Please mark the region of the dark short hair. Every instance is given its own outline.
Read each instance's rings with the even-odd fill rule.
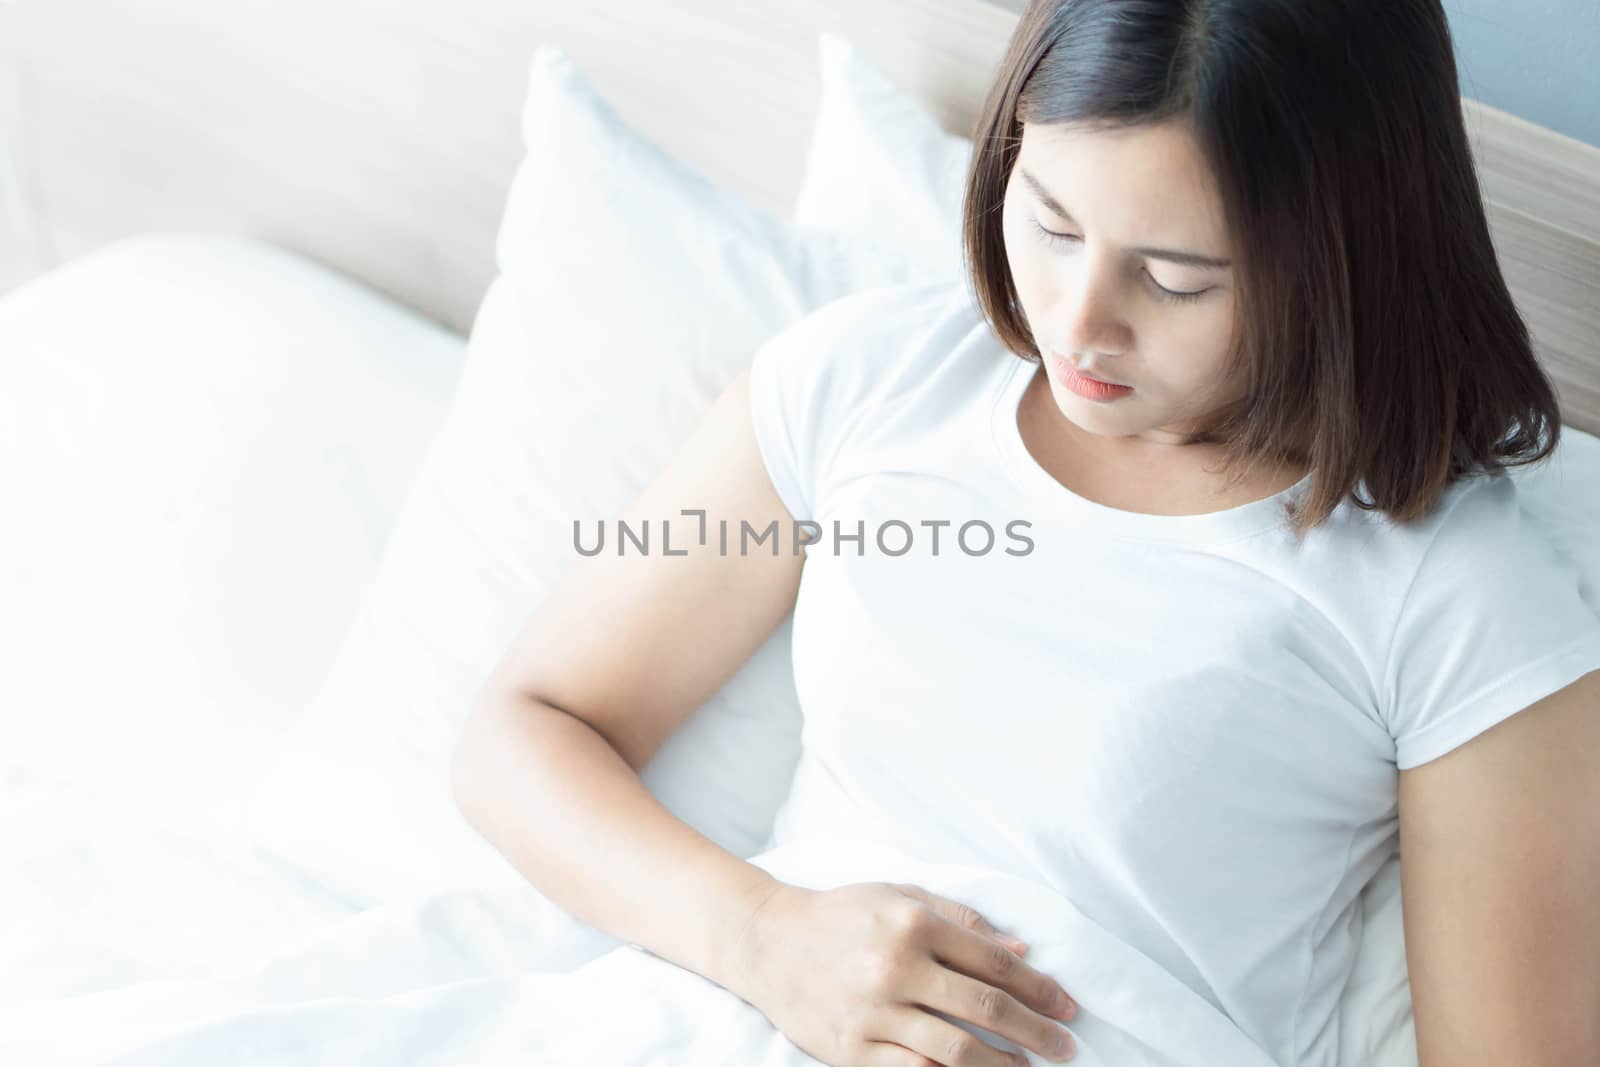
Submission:
[[[965,265],[983,314],[1007,349],[1033,363],[1041,358],[1017,298],[1006,255],[1000,210],[1024,125],[1075,124],[1106,129],[1186,121],[1219,185],[1225,224],[1234,238],[1238,320],[1229,373],[1244,376],[1243,399],[1212,415],[1190,441],[1216,444],[1235,479],[1263,458],[1301,463],[1313,472],[1302,507],[1290,509],[1296,535],[1323,522],[1345,498],[1404,523],[1429,512],[1446,486],[1462,475],[1544,460],[1561,433],[1557,393],[1539,363],[1496,259],[1463,120],[1452,41],[1440,0],[1032,0],[1016,28],[973,131],[974,152],[966,180],[963,227]]]

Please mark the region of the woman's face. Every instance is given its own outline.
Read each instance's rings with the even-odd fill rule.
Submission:
[[[1238,393],[1222,376],[1232,339],[1235,303],[1230,249],[1212,179],[1186,127],[1176,122],[1114,131],[1092,131],[1082,127],[1024,125],[1020,153],[1008,181],[1003,210],[1003,230],[1010,270],[1058,407],[1071,423],[1116,447],[1178,444],[1180,435]],[[1058,359],[1095,378],[1133,387],[1107,399],[1092,399],[1072,389]],[[1177,261],[1186,255],[1221,261],[1221,266]]]

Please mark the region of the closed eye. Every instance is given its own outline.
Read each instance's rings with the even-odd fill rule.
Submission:
[[[1209,288],[1191,292],[1170,290],[1156,282],[1146,269],[1142,272],[1149,281],[1149,285],[1153,295],[1158,299],[1169,302],[1191,302],[1197,300],[1210,290]],[[1029,219],[1043,243],[1053,247],[1081,240],[1076,235],[1056,232],[1043,227],[1036,219]]]

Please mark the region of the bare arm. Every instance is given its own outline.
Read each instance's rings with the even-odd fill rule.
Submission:
[[[1401,772],[1399,792],[1404,929],[1420,1067],[1470,1067],[1509,1063],[1532,1067],[1600,1063],[1600,778],[1594,767],[1600,748],[1600,670],[1539,701],[1435,761]]]
[[[790,520],[765,471],[753,436],[746,369],[729,385],[666,468],[622,517],[637,529],[650,519],[651,552],[616,555],[614,541],[599,555],[575,558],[486,681],[454,756],[453,783],[458,804],[469,821],[550,899],[584,921],[727,987],[731,976],[727,956],[745,919],[779,883],[759,868],[731,854],[671,814],[642,784],[638,775],[673,732],[733,675],[780,623],[794,603],[804,556],[791,553]],[[776,520],[781,537],[776,555],[771,541],[740,555],[735,534],[742,519],[760,531]],[[721,518],[729,522],[728,551],[720,554],[714,531],[699,546],[697,524],[679,512],[704,507],[710,532]],[[672,548],[688,554],[664,556],[659,549],[661,520],[672,519]]]
[[[465,756],[459,770],[462,809],[476,827],[543,893],[576,917],[729,988],[734,984],[733,960],[727,958],[743,923],[777,884],[764,871],[724,850],[670,813],[641,784],[638,775],[601,736],[577,716],[531,701],[509,698],[478,707],[477,743],[500,751]]]

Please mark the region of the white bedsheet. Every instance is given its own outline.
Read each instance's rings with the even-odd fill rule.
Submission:
[[[60,807],[47,825],[69,833],[52,846],[49,833],[26,834],[26,811],[7,804],[5,837],[24,846],[6,874],[6,972],[45,980],[31,991],[7,983],[0,1006],[0,1063],[189,1067],[306,1064],[638,1065],[745,1064],[781,1067],[815,1064],[750,1005],[711,981],[563,915],[518,889],[462,891],[394,901],[356,913],[269,867],[237,842],[207,842],[146,825],[90,825],[100,812]],[[1072,1025],[1083,1067],[1267,1067],[1275,1062],[1205,1000],[1083,915],[1054,889],[994,870],[918,860],[861,843],[801,841],[764,852],[753,861],[784,880],[817,888],[865,880],[907,881],[973,904],[1001,928],[1028,931],[1031,963],[1057,978],[1081,1003]],[[1415,1061],[1381,1053],[1401,1019],[1386,1025],[1368,1003],[1348,1017],[1345,1063],[1394,1067]],[[46,782],[12,774],[7,794],[59,805],[62,796]],[[1017,1047],[972,1025],[957,1023],[1003,1048]],[[9,896],[30,883],[41,891],[26,901]],[[70,950],[74,943],[97,946],[83,957]],[[22,966],[51,954],[50,967]],[[99,891],[102,905],[85,905]]]
[[[206,836],[193,826],[155,825],[134,806],[117,807],[73,783],[11,761],[0,767],[0,838],[5,858],[0,865],[0,1001],[5,1012],[27,1012],[29,1003],[96,992],[169,976],[218,974],[274,949],[298,934],[324,929],[353,913],[340,899],[258,859],[240,837]]]

